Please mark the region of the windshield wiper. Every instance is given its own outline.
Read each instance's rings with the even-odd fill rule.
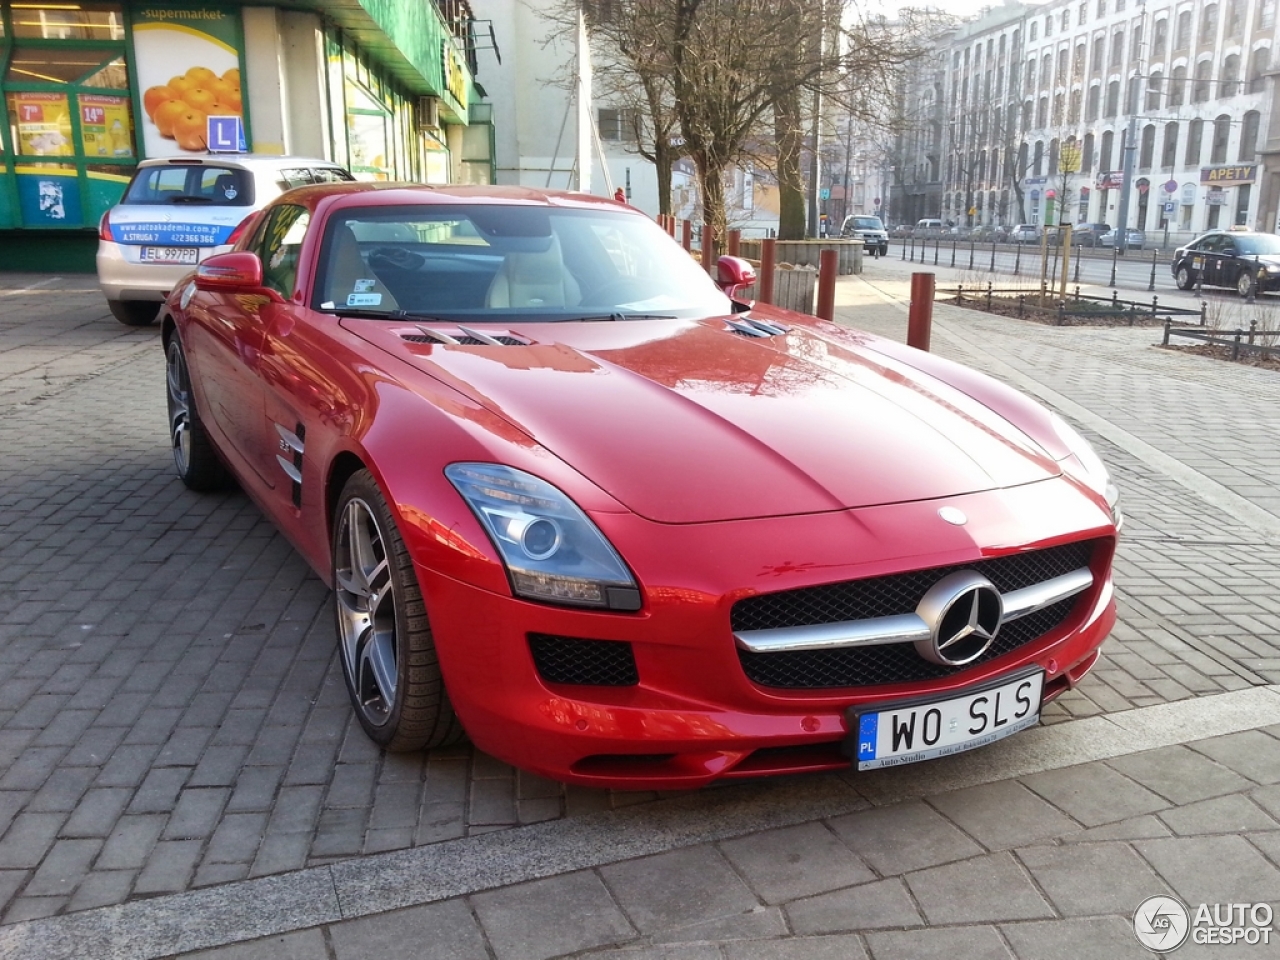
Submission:
[[[433,316],[413,313],[403,310],[377,310],[355,307],[345,307],[337,305],[331,307],[320,307],[318,312],[330,315],[358,318],[450,324],[457,323],[455,321]]]
[[[673,320],[678,318],[670,315],[631,313],[618,311],[606,314],[569,317],[555,322],[594,322],[640,320]]]

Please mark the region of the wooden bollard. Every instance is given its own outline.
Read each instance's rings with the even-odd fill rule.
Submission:
[[[820,318],[830,321],[834,321],[834,303],[835,283],[838,272],[838,251],[833,249],[821,250],[819,261],[816,314]]]
[[[741,230],[738,229],[728,230],[727,239],[727,254],[735,257],[739,256],[741,234]]]
[[[761,266],[758,281],[758,300],[763,303],[772,304],[774,300],[774,288],[776,261],[776,238],[767,238],[762,241]]]
[[[701,260],[704,270],[711,274],[715,264],[715,242],[714,227],[709,223],[704,223],[702,227],[701,246]]]
[[[935,280],[934,273],[917,272],[912,274],[907,341],[909,346],[926,351],[930,350],[930,342]]]
[[[688,219],[682,220],[681,240],[683,248],[687,252],[691,251],[692,247],[692,224]]]

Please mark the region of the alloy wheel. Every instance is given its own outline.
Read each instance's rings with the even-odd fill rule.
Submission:
[[[352,687],[353,700],[371,725],[385,726],[395,703],[399,679],[395,590],[388,557],[386,540],[370,505],[360,498],[352,498],[346,505],[340,517],[335,550],[335,591],[340,646]]]

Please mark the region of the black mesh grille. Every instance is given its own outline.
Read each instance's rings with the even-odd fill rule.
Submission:
[[[970,563],[758,596],[739,601],[732,609],[731,620],[733,631],[753,630],[838,622],[911,613],[928,589],[943,577],[958,570],[974,570],[986,576],[1003,594],[1038,583],[1089,565],[1095,542],[1083,541],[1057,547]],[[862,686],[918,681],[950,675],[961,669],[933,664],[918,656],[913,645],[901,643],[827,650],[753,654],[739,648],[739,659],[748,678],[764,687],[807,688]],[[978,665],[1033,641],[1063,623],[1080,597],[1071,597],[1036,613],[1005,624],[986,653],[967,667]]]
[[[408,342],[440,345],[445,346],[454,344],[447,344],[436,338],[417,334],[403,334],[402,339]],[[503,345],[512,346],[522,346],[529,345],[525,341],[509,336],[496,336],[492,338]],[[463,335],[454,337],[458,345],[486,345],[484,341],[474,337]]]
[[[528,638],[536,669],[541,677],[548,682],[562,684],[612,686],[630,686],[638,683],[638,675],[630,642],[591,640],[530,633]]]

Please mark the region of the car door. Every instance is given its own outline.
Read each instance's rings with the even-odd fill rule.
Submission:
[[[1193,267],[1201,274],[1201,282],[1206,285],[1220,285],[1222,242],[1224,238],[1222,234],[1211,234],[1201,240],[1195,255],[1192,260]]]
[[[275,477],[262,469],[262,393],[259,366],[264,329],[263,311],[271,302],[267,296],[210,291],[192,298],[188,308],[190,323],[187,329],[189,362],[202,394],[199,399],[214,428],[220,435],[220,447],[238,458],[247,469],[270,487]],[[248,249],[260,255],[264,230],[278,229],[282,219],[297,215],[281,212],[286,208],[276,208],[264,216]],[[268,264],[264,259],[264,275]]]

